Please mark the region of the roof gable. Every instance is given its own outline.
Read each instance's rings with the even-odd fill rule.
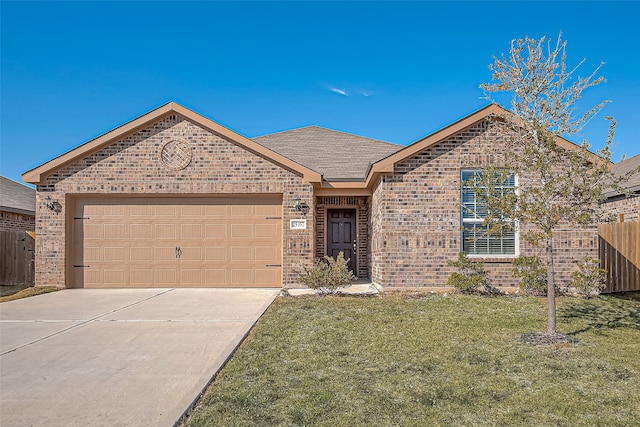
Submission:
[[[388,172],[393,172],[394,165],[427,149],[452,136],[470,126],[490,116],[512,115],[513,114],[496,104],[491,104],[427,136],[380,160],[373,165],[367,178],[367,184],[371,181],[376,174]],[[571,150],[579,148],[579,146],[561,137],[556,137],[556,143],[560,146]],[[604,159],[592,153],[593,162],[599,162]]]
[[[170,102],[108,132],[37,167],[24,173],[22,177],[23,181],[35,184],[42,182],[46,176],[71,163],[89,155],[115,142],[120,139],[138,131],[172,114],[177,114],[217,135],[234,143],[268,160],[303,176],[306,182],[319,182],[321,178],[320,174],[277,153],[235,132],[216,123],[211,120],[176,103]]]
[[[290,159],[322,174],[325,180],[329,181],[352,180],[364,180],[371,164],[399,150],[402,146],[374,139],[316,126],[310,126],[253,138],[256,142]]]

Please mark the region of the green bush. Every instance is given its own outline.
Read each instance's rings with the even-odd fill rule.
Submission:
[[[524,256],[522,255],[513,260],[513,275],[521,279],[519,284],[520,288],[527,294],[532,295],[544,296],[547,292],[547,270],[538,256]]]
[[[303,271],[299,275],[299,279],[300,283],[312,289],[317,290],[319,294],[324,295],[336,293],[338,289],[348,286],[355,277],[348,268],[347,264],[349,259],[345,260],[343,252],[340,252],[335,260],[333,257],[327,256],[315,260],[313,267],[303,267]]]
[[[570,287],[574,289],[581,296],[589,298],[590,297],[598,296],[605,286],[605,278],[606,270],[599,267],[599,261],[586,256],[583,260],[577,263],[578,269],[571,274]]]
[[[483,267],[482,263],[473,262],[464,252],[460,252],[457,260],[451,260],[447,261],[449,266],[456,267],[459,271],[451,274],[447,281],[447,285],[454,287],[457,292],[470,294],[479,293],[494,294],[498,292],[491,284],[486,272]]]

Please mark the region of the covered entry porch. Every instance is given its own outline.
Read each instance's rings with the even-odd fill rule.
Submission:
[[[349,265],[358,279],[369,279],[371,270],[370,261],[369,217],[370,213],[369,196],[317,196],[315,207],[316,236],[315,247],[316,257],[321,258],[327,255],[335,257],[341,250],[345,257],[350,259]]]

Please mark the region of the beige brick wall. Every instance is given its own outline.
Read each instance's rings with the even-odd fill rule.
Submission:
[[[27,215],[19,213],[3,211],[0,211],[0,230],[19,231],[35,231],[35,217],[32,215]]]
[[[635,194],[630,198],[626,198],[622,196],[610,199],[603,205],[606,213],[612,216],[613,221],[619,221],[620,215],[624,215],[624,222],[632,222],[639,221],[640,211],[640,194]]]
[[[314,223],[313,219],[314,201],[311,187],[303,183],[301,177],[202,128],[178,115],[173,115],[118,141],[50,175],[37,189],[37,205],[36,285],[65,284],[65,260],[69,242],[65,239],[65,224],[73,213],[67,209],[74,196],[102,194],[123,195],[140,194],[169,195],[182,195],[281,194],[283,198],[283,280],[286,287],[297,283],[296,269],[301,265],[309,265],[313,259]],[[160,152],[165,143],[175,139],[188,142],[192,148],[192,161],[186,168],[178,171],[170,170],[160,162]],[[289,230],[289,219],[307,218],[307,230]],[[296,195],[311,208],[309,212],[298,212],[293,208]],[[53,212],[43,207],[47,194],[57,203],[57,209]]]
[[[487,164],[495,149],[499,137],[488,122],[480,122],[425,150],[397,164],[393,173],[385,176],[374,190],[371,203],[372,265],[372,280],[380,285],[394,287],[432,287],[445,286],[448,277],[454,271],[446,262],[456,258],[461,248],[460,213],[460,169],[480,168]],[[565,230],[558,232],[555,238],[558,279],[560,285],[566,284],[569,273],[574,269],[574,262],[587,254],[597,258],[597,234],[594,227],[587,230]],[[485,265],[495,286],[515,286],[518,282],[511,275],[511,259],[485,258]],[[520,254],[533,255],[538,250],[525,243],[520,237]],[[524,223],[521,227],[521,235],[528,229]],[[526,179],[520,178],[520,185],[526,185]]]

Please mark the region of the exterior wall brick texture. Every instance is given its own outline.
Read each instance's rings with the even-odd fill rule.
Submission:
[[[489,163],[499,143],[499,134],[488,121],[482,121],[397,164],[391,174],[384,176],[374,190],[371,203],[372,255],[372,280],[380,285],[392,287],[443,287],[454,268],[447,266],[447,261],[455,259],[461,250],[460,177],[461,169],[481,168]],[[556,268],[558,284],[562,286],[567,283],[575,261],[587,255],[597,259],[597,230],[592,227],[585,230],[568,229],[559,230],[554,239],[557,263]],[[517,286],[517,279],[512,276],[512,258],[493,258],[477,258],[484,263],[495,286]],[[521,255],[539,254],[540,250],[527,244],[521,236],[519,246]],[[531,228],[525,224],[520,224],[520,236]],[[527,177],[519,177],[521,186],[527,185]]]
[[[620,215],[624,215],[624,222],[632,222],[639,221],[640,213],[640,194],[636,194],[632,196],[634,197],[626,198],[623,196],[611,199],[604,204],[605,212],[613,217],[614,222],[619,220]]]
[[[283,281],[285,286],[294,286],[297,281],[296,269],[301,265],[311,265],[313,258],[314,221],[308,221],[307,230],[289,230],[289,219],[304,219],[306,214],[293,208],[296,195],[313,210],[314,202],[311,186],[303,183],[302,177],[202,128],[179,115],[173,114],[102,149],[60,169],[48,177],[37,189],[37,211],[36,285],[65,284],[65,261],[69,242],[65,241],[65,223],[73,212],[68,212],[67,206],[73,206],[73,198],[85,195],[154,195],[158,196],[201,195],[232,195],[236,194],[259,195],[279,194],[283,199]],[[187,167],[178,171],[167,169],[160,160],[161,150],[165,143],[176,139],[188,142],[192,149],[192,159]],[[48,194],[58,207],[54,212],[42,207],[44,199]]]
[[[0,230],[17,231],[35,231],[35,216],[18,213],[4,211],[0,211]]]

